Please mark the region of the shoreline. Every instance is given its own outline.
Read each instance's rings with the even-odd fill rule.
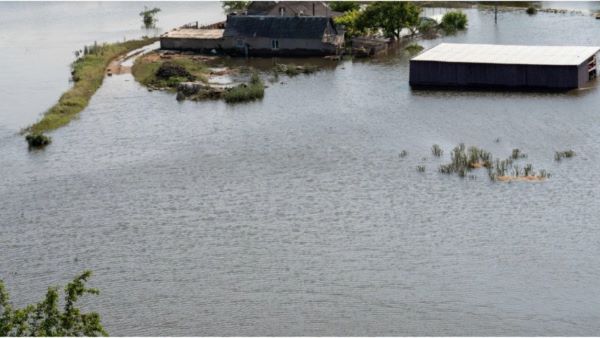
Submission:
[[[20,134],[40,134],[54,130],[66,125],[79,113],[85,109],[89,103],[90,99],[102,84],[105,76],[107,75],[107,69],[112,62],[122,57],[133,50],[138,49],[158,41],[158,37],[153,37],[114,43],[108,43],[97,46],[93,53],[89,52],[72,63],[72,73],[73,86],[61,95],[57,103],[47,110],[38,121],[21,130]]]

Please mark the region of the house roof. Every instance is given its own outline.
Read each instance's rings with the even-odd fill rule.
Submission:
[[[545,46],[511,45],[469,44],[442,43],[416,56],[411,60],[420,61],[430,61],[460,63],[514,64],[545,65],[579,65],[599,51],[600,47],[594,46]]]
[[[287,17],[285,16],[239,16],[231,15],[227,18],[224,36],[238,37],[256,37],[279,38],[304,39],[322,39],[329,22],[331,18],[324,17],[302,16]],[[331,28],[335,31],[332,23]]]
[[[247,15],[279,15],[279,8],[283,7],[286,11],[284,16],[337,16],[342,13],[332,11],[326,3],[322,1],[252,1],[247,8]]]

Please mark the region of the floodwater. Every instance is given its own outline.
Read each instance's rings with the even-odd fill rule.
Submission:
[[[71,51],[92,40],[109,41],[145,34],[136,27],[141,3],[0,3],[1,74],[0,81],[0,273],[18,306],[41,299],[47,285],[63,284],[85,268],[95,271],[91,284],[101,289],[101,295],[86,297],[86,308],[98,311],[108,331],[114,335],[596,335],[600,329],[600,185],[596,184],[600,165],[600,90],[594,82],[585,90],[554,94],[453,91],[411,91],[408,85],[408,56],[403,53],[371,60],[345,61],[333,69],[271,83],[262,101],[232,106],[218,101],[177,103],[173,94],[146,91],[127,74],[107,78],[79,119],[51,134],[54,141],[45,151],[29,151],[18,129],[34,121],[66,88]],[[420,42],[427,47],[443,41],[484,43],[600,45],[599,21],[585,15],[540,13],[532,18],[521,12],[501,12],[496,26],[491,12],[468,10],[469,30],[454,36]],[[541,183],[491,183],[482,171],[473,180],[438,174],[435,168],[449,160],[450,149],[459,142],[482,147],[503,158],[515,147],[529,154],[526,162],[549,171],[553,177]],[[177,25],[200,15],[219,17],[219,3],[161,3],[160,24]],[[554,150],[574,149],[577,157],[557,163],[553,159]],[[445,150],[443,159],[432,158],[430,148],[436,142]],[[403,148],[410,154],[401,160],[398,155]],[[415,171],[423,163],[426,173]]]

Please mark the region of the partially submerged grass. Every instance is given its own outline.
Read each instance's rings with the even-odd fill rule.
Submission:
[[[421,52],[424,48],[424,47],[416,43],[412,43],[405,47],[405,50],[408,52],[412,54]]]
[[[137,49],[154,42],[157,38],[144,38],[144,39],[115,43],[99,45],[95,45],[93,49],[85,55],[77,59],[72,65],[72,78],[74,82],[73,87],[63,94],[57,103],[47,111],[45,113],[41,120],[28,127],[24,131],[34,134],[39,134],[56,129],[67,124],[80,112],[87,106],[91,97],[101,85],[103,81],[106,67],[114,59],[132,50]]]
[[[264,96],[264,84],[258,75],[259,74],[254,73],[251,77],[250,82],[246,84],[241,84],[235,87],[229,89],[224,92],[223,96],[224,100],[228,103],[236,103],[256,100],[257,99],[262,99]]]
[[[399,157],[402,158],[406,157],[408,154],[409,153],[405,150],[403,150],[399,153]]]
[[[43,134],[39,133],[34,133],[26,135],[26,140],[30,149],[33,148],[42,148],[51,143],[51,138]]]
[[[564,158],[571,158],[575,156],[575,152],[572,150],[567,150],[565,151],[559,151],[555,152],[555,159],[556,161],[560,161]]]
[[[143,57],[136,60],[132,68],[132,74],[137,81],[146,86],[155,88],[175,90],[181,82],[198,80],[205,83],[207,82],[207,74],[209,70],[205,63],[189,58],[179,58],[165,61],[163,60],[151,60]]]
[[[317,71],[320,67],[313,65],[303,65],[303,66],[292,64],[276,64],[273,70],[276,74],[282,73],[287,75],[291,77],[296,76],[300,74],[311,74]]]
[[[488,177],[493,181],[511,181],[515,180],[534,181],[542,180],[551,176],[543,169],[538,173],[535,172],[532,164],[528,164],[521,168],[513,162],[517,159],[526,157],[519,149],[514,149],[510,157],[504,160],[494,159],[491,153],[476,147],[469,147],[468,150],[462,142],[451,151],[451,163],[440,166],[439,171],[445,174],[451,174],[455,173],[460,177],[466,177],[473,169],[486,168],[488,173]]]
[[[443,154],[443,150],[441,149],[439,145],[435,144],[434,143],[431,150],[433,155],[437,157],[439,157]]]
[[[423,165],[419,165],[416,167],[417,171],[418,172],[425,172],[425,166]]]

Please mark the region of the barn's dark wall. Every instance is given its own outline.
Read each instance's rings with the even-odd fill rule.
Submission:
[[[575,66],[520,65],[503,64],[456,63],[410,60],[410,77],[409,81],[411,86],[426,86],[469,87],[490,88],[495,87],[547,89],[566,89],[577,88],[580,84],[579,67]]]

